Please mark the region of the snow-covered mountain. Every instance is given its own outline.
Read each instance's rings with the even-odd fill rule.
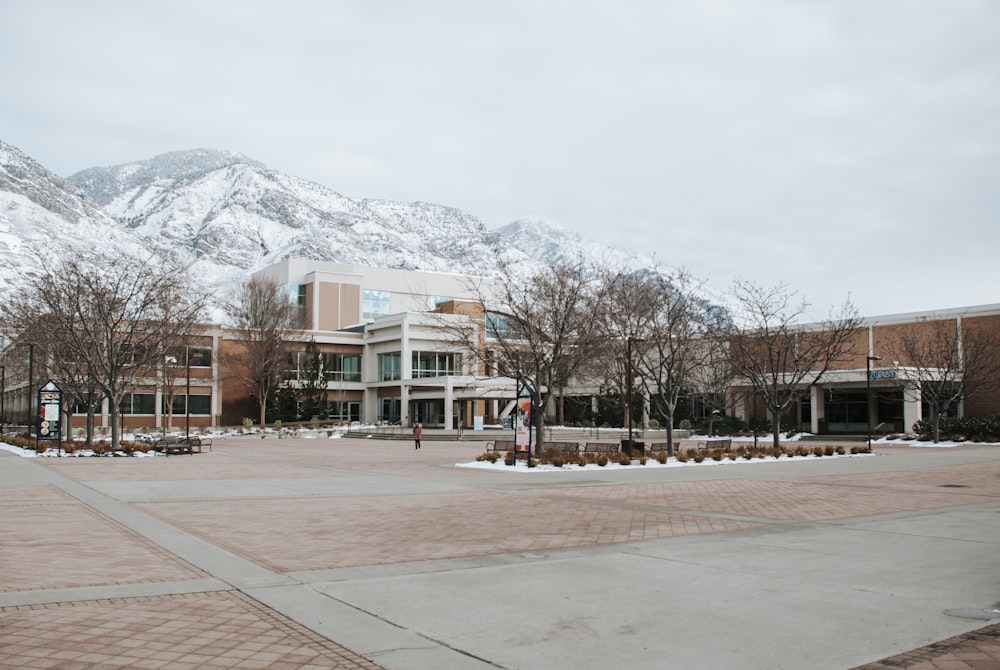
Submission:
[[[590,259],[601,266],[652,267],[652,260],[613,250],[549,222],[521,220],[491,232],[472,214],[442,205],[348,198],[316,183],[276,172],[243,155],[208,149],[175,152],[124,165],[90,168],[62,180],[15,148],[0,142],[0,248],[9,262],[0,271],[0,280],[8,287],[33,266],[33,253],[60,257],[85,251],[101,255],[151,253],[188,262],[206,287],[222,293],[254,271],[290,257],[384,267],[454,272],[489,276],[503,263],[525,272],[561,260]]]
[[[52,260],[73,255],[101,256],[111,253],[133,255],[140,254],[145,245],[135,240],[91,199],[14,147],[0,141],[0,255],[3,259],[0,269],[0,289],[15,286],[23,277],[32,275],[39,266]]]
[[[330,261],[397,268],[487,273],[496,267],[496,256],[487,230],[477,218],[461,210],[428,203],[403,203],[380,200],[353,200],[320,185],[274,171],[240,154],[201,149],[161,155],[147,161],[104,168],[92,168],[73,175],[66,180],[95,199],[118,223],[132,230],[156,251],[179,250],[210,276],[251,272],[291,256]]]

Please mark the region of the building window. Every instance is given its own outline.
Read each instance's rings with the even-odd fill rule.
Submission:
[[[212,351],[210,347],[189,347],[188,350],[189,361],[191,367],[212,367]]]
[[[344,423],[353,423],[360,422],[361,413],[360,410],[360,402],[352,401],[346,401],[342,402],[336,401],[331,401],[328,413],[328,419]]]
[[[296,305],[303,308],[306,307],[307,293],[307,284],[298,284],[296,287],[296,291],[295,295]]]
[[[155,415],[155,394],[134,393],[125,395],[121,404],[120,410],[122,414],[138,414]]]
[[[212,367],[212,347],[190,346],[169,347],[165,359],[167,363],[173,366],[182,368],[188,365],[184,356],[187,356],[191,367]]]
[[[400,352],[392,352],[394,353],[379,354],[378,359],[378,380],[382,381],[397,380],[401,379],[401,356]]]
[[[379,412],[378,421],[381,423],[395,424],[400,422],[400,415],[401,399],[398,397],[381,397],[379,404]]]
[[[415,351],[412,355],[412,364],[413,378],[449,376],[458,374],[461,366],[461,354],[453,353]]]
[[[389,291],[367,290],[363,290],[363,303],[362,307],[363,313],[363,317],[367,319],[372,319],[390,314],[390,301],[391,295]]]
[[[166,403],[166,399],[164,396],[161,412],[165,415],[169,413],[175,416],[188,415],[188,397],[186,394],[176,393],[172,399],[171,408],[169,412]],[[211,395],[190,395],[190,415],[211,415]]]
[[[487,339],[512,339],[517,337],[518,333],[515,327],[510,323],[510,319],[507,315],[496,312],[488,312],[485,316],[486,334]]]
[[[72,414],[79,415],[84,415],[88,414],[88,405],[84,402],[75,402],[71,404],[72,410]],[[100,414],[102,410],[103,397],[101,400],[97,401],[94,407],[95,414]]]
[[[361,356],[358,354],[326,353],[323,356],[323,370],[326,381],[335,382],[361,382],[361,377],[360,369],[361,365]]]

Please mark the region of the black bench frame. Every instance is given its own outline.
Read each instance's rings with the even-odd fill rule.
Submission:
[[[153,444],[154,450],[169,455],[201,453],[203,446],[208,446],[211,452],[211,439],[204,439],[199,436],[192,435],[184,437],[178,436],[164,436],[155,440]]]

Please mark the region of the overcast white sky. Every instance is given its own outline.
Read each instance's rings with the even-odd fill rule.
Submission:
[[[1000,3],[993,0],[651,0],[585,1],[173,0],[169,2],[0,0],[0,136],[63,177],[85,168],[145,159],[167,151],[204,147],[242,152],[274,169],[321,183],[347,196],[435,202],[467,210],[494,228],[521,218],[543,218],[619,249],[644,252],[726,289],[736,276],[767,286],[784,281],[813,304],[818,318],[849,295],[866,316],[1000,302]]]

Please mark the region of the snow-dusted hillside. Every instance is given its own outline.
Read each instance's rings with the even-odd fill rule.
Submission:
[[[495,256],[486,242],[486,232],[480,220],[462,211],[428,203],[401,203],[378,200],[352,200],[318,184],[272,171],[242,155],[202,149],[161,155],[147,161],[106,168],[93,168],[68,177],[68,181],[101,201],[110,215],[131,229],[157,251],[180,250],[194,263],[251,272],[292,256],[356,264],[415,269],[478,272],[495,268]]]
[[[0,141],[0,255],[3,259],[0,269],[0,289],[16,285],[23,276],[31,275],[40,264],[75,255],[140,254],[145,246],[135,241],[105,212],[90,198],[77,190],[14,147]]]
[[[0,270],[1,288],[9,288],[36,264],[33,253],[55,258],[85,252],[101,255],[151,253],[190,264],[201,285],[221,295],[256,270],[291,257],[382,267],[454,272],[490,276],[504,263],[527,276],[540,267],[561,261],[587,260],[599,267],[651,268],[654,260],[610,249],[549,222],[521,220],[491,232],[472,214],[450,207],[422,202],[406,203],[374,199],[351,199],[316,183],[276,172],[243,155],[207,149],[175,152],[124,165],[90,168],[62,180],[16,149],[0,142],[0,248],[7,261]]]

